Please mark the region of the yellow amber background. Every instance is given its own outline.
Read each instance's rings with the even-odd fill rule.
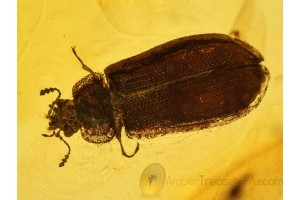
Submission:
[[[136,0],[120,1],[98,0],[18,0],[18,200],[57,200],[140,199],[231,199],[229,194],[236,181],[244,179],[238,199],[282,199],[282,41],[282,2],[278,0],[202,0],[163,0],[148,1]],[[129,159],[122,156],[118,142],[114,140],[107,144],[96,145],[85,142],[79,132],[67,140],[72,149],[70,158],[63,169],[57,166],[67,151],[67,147],[58,139],[41,137],[42,133],[51,133],[47,130],[48,122],[45,118],[49,104],[57,97],[55,93],[44,96],[39,95],[40,90],[49,87],[57,87],[62,91],[62,98],[72,98],[72,86],[88,73],[83,70],[71,51],[71,46],[77,45],[77,52],[87,65],[97,72],[103,72],[104,68],[110,64],[144,51],[169,40],[188,35],[214,32],[227,34],[234,29],[240,31],[240,37],[261,51],[265,59],[264,64],[270,70],[271,78],[267,93],[260,106],[245,117],[228,125],[211,129],[186,133],[172,134],[150,140],[146,139],[140,140],[140,150],[134,157]],[[152,163],[158,163],[164,167],[166,174],[165,185],[159,193],[153,196],[144,196],[139,185],[143,170]],[[133,151],[137,141],[124,138],[124,145],[127,151]]]

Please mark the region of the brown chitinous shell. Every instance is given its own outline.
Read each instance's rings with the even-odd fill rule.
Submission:
[[[195,35],[181,38],[165,43],[133,57],[128,58],[107,67],[105,71],[113,98],[112,103],[121,115],[126,132],[129,137],[154,137],[158,135],[204,128],[225,124],[246,114],[258,105],[266,90],[269,77],[269,71],[259,63],[264,60],[262,56],[255,48],[238,39],[234,39],[226,35],[218,34],[205,34],[203,35]]]
[[[263,57],[255,48],[240,40],[221,34],[203,34],[179,38],[160,45],[135,56],[120,61],[109,66],[104,70],[106,79],[103,74],[95,73],[83,63],[77,55],[74,47],[73,52],[83,66],[83,68],[91,73],[73,86],[73,100],[66,100],[60,99],[60,91],[56,88],[48,88],[41,91],[41,95],[55,91],[59,91],[59,96],[51,105],[47,116],[50,120],[49,129],[54,131],[58,129],[56,136],[62,139],[59,135],[59,131],[63,131],[68,138],[80,129],[83,137],[87,142],[98,143],[109,142],[115,135],[121,145],[123,155],[131,158],[138,150],[138,145],[133,155],[129,156],[125,153],[121,141],[121,128],[124,127],[128,137],[143,138],[150,138],[175,132],[184,132],[192,130],[198,130],[214,126],[224,125],[247,114],[259,104],[266,91],[269,78],[269,72],[266,67],[262,66]]]

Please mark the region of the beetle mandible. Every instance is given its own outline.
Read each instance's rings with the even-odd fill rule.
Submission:
[[[61,99],[61,91],[56,88],[47,88],[40,91],[40,95],[44,95],[54,91],[58,92],[58,96],[50,105],[47,117],[50,121],[48,129],[53,131],[52,135],[43,134],[46,138],[55,136],[61,139],[68,147],[68,153],[59,165],[61,168],[67,162],[71,149],[69,145],[60,134],[61,130],[66,137],[70,137],[79,130],[86,141],[93,143],[106,143],[116,137],[120,144],[122,153],[125,157],[133,157],[139,149],[139,142],[133,154],[127,154],[123,147],[121,139],[121,130],[124,126],[127,137],[132,138],[151,138],[175,132],[184,132],[203,129],[226,124],[243,116],[259,105],[267,89],[269,74],[268,69],[260,64],[264,60],[259,51],[245,42],[222,34],[199,34],[180,38],[167,42],[135,56],[122,60],[107,67],[104,71],[105,75],[101,73],[97,73],[83,63],[72,46],[72,51],[83,67],[89,74],[79,81],[73,86],[73,100],[67,99]]]

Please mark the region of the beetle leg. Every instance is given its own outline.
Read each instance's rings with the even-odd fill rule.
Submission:
[[[123,145],[121,139],[121,135],[118,135],[116,136],[119,142],[121,147],[122,155],[123,155],[129,158],[134,156],[138,151],[139,149],[139,144],[138,142],[135,150],[133,154],[129,155],[126,153],[123,147]]]
[[[115,118],[114,123],[114,132],[116,137],[119,142],[121,147],[122,155],[129,158],[132,157],[138,152],[139,148],[139,144],[138,142],[135,150],[133,154],[129,155],[125,152],[121,139],[122,120],[120,119],[120,115],[116,113],[114,113]]]

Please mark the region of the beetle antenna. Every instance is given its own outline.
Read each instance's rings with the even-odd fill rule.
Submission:
[[[118,140],[120,144],[122,153],[123,155],[129,158],[132,157],[138,152],[139,148],[139,144],[138,142],[135,150],[133,154],[129,155],[124,151],[123,145],[121,141],[121,138],[117,137]]]
[[[68,152],[62,160],[60,164],[59,163],[59,167],[63,167],[64,165],[67,161],[70,155],[71,151],[70,145],[64,140],[60,134],[60,130],[61,131],[60,129],[56,134],[54,130],[53,132],[54,133],[50,135],[44,134],[42,134],[42,136],[47,137],[51,137],[55,136],[57,137],[61,140],[66,144],[68,148]]]
[[[71,149],[68,143],[61,137],[60,132],[62,130],[60,130],[54,135],[57,137],[61,140],[66,144],[68,148],[68,153],[65,155],[65,159],[64,157],[59,165],[59,167],[63,167],[64,165],[67,161],[70,155],[71,151]]]
[[[69,144],[64,140],[65,139],[61,137],[60,132],[62,130],[59,130],[56,134],[54,130],[53,133],[54,134],[48,135],[46,134],[42,134],[42,136],[47,137],[53,137],[55,134],[55,137],[57,137],[66,144],[68,148],[68,152],[62,160],[60,164],[59,162],[59,167],[63,167],[67,161],[70,156],[71,152],[71,148]]]
[[[85,65],[78,55],[77,54],[75,48],[77,46],[75,46],[71,47],[71,48],[74,54],[79,61],[82,65],[82,68],[87,71],[91,73],[95,78],[96,76],[96,75],[94,71],[86,65]]]
[[[45,89],[40,91],[40,95],[42,96],[46,94],[49,94],[51,92],[57,91],[59,94],[57,98],[55,99],[59,99],[61,95],[61,93],[59,89],[55,88],[47,88]]]
[[[57,100],[61,97],[61,93],[59,89],[55,88],[47,88],[45,89],[40,91],[40,95],[43,96],[46,94],[50,94],[48,93],[56,91],[58,92],[58,96],[49,106],[50,108],[48,112],[48,114],[49,116],[54,108],[54,106]]]

